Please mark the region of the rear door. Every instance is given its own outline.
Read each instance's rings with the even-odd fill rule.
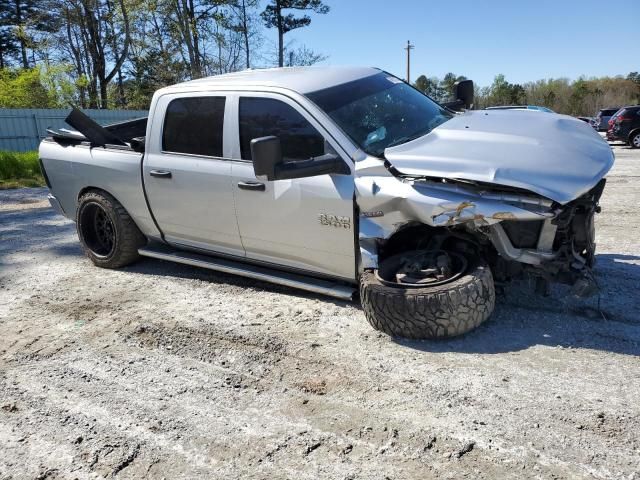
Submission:
[[[224,140],[225,123],[228,119],[228,103],[225,95],[193,93],[165,95],[159,99],[155,111],[143,167],[143,179],[150,207],[166,241],[175,245],[191,247],[238,256],[244,256],[235,216],[231,178],[231,161],[225,151],[230,149]]]
[[[248,258],[313,273],[355,280],[354,207],[354,183],[352,175],[321,175],[305,178],[272,181],[258,180],[254,174],[250,145],[252,139],[272,135],[280,137],[283,155],[287,161],[306,160],[328,153],[337,153],[352,170],[352,162],[309,112],[288,97],[273,93],[254,93],[238,95],[236,118],[238,122],[237,146],[233,153],[232,171],[238,223],[241,237]]]

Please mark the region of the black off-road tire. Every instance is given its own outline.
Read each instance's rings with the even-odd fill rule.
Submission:
[[[146,243],[146,239],[125,209],[114,197],[104,191],[91,191],[81,196],[76,213],[76,223],[78,235],[83,249],[87,256],[96,266],[113,269],[122,267],[134,262],[139,258],[138,249]],[[92,250],[90,238],[92,234],[91,213],[88,209],[96,210],[101,208],[113,227],[113,243],[109,251],[96,251],[95,245]]]
[[[449,283],[425,288],[417,287],[391,286],[383,284],[373,271],[365,271],[361,277],[360,290],[361,303],[367,320],[375,329],[392,336],[413,339],[429,339],[451,337],[463,334],[477,327],[492,314],[495,304],[495,292],[493,279],[490,268],[482,260],[469,265],[465,274]]]

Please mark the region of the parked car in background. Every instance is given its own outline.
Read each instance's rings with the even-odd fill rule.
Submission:
[[[614,121],[619,110],[611,116],[607,122],[607,127],[605,136],[607,140],[608,141],[612,142],[614,141],[613,136],[613,129]]]
[[[607,134],[607,139],[611,141],[621,141],[626,143],[633,148],[640,148],[640,105],[622,107],[613,118],[612,124]]]
[[[532,110],[544,112],[549,113],[555,113],[554,111],[546,107],[541,106],[529,105],[515,105],[513,106],[494,106],[485,108],[488,110],[503,110],[507,109],[514,110]]]
[[[608,131],[608,123],[612,116],[618,111],[620,107],[614,107],[608,108],[600,109],[595,118],[594,128],[598,131]]]
[[[578,116],[576,118],[582,121],[591,125],[593,121],[593,118],[591,117]]]

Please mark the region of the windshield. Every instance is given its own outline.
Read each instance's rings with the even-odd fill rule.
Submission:
[[[385,73],[381,73],[369,77],[307,94],[307,96],[329,115],[358,146],[371,155],[381,157],[386,148],[408,142],[426,134],[452,117],[453,115],[426,96],[397,78]]]

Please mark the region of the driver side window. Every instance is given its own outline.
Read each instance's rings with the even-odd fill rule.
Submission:
[[[239,101],[239,125],[241,156],[243,160],[252,160],[250,144],[252,139],[273,135],[280,138],[283,158],[289,160],[307,160],[313,157],[322,156],[325,152],[325,142],[322,136],[302,115],[288,104],[271,98],[249,97],[241,97]]]

